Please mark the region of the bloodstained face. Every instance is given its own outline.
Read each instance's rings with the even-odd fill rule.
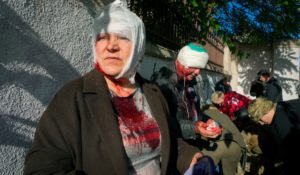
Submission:
[[[178,76],[178,79],[184,79],[188,81],[192,80],[192,79],[200,74],[200,69],[198,68],[186,67],[179,63],[177,59],[175,63],[176,67],[176,72]]]

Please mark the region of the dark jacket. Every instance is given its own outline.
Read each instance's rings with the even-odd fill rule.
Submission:
[[[276,110],[274,116],[274,118],[270,126],[272,127],[274,135],[276,136],[277,140],[279,143],[283,143],[287,137],[295,131],[300,131],[300,100],[298,99],[294,99],[296,100],[293,100],[278,102],[276,106]]]
[[[230,85],[224,83],[224,79],[222,79],[218,81],[215,86],[215,91],[220,91],[224,93],[228,91],[231,91],[232,89]]]
[[[294,100],[285,101],[281,102],[277,102],[276,109],[273,120],[270,126],[273,134],[279,146],[279,158],[283,160],[286,174],[292,174],[297,171],[299,166],[297,162],[290,157],[300,157],[300,149],[299,151],[300,145],[299,141],[300,139],[300,102],[299,98]]]
[[[187,109],[186,94],[183,97],[183,81],[178,81],[176,85],[166,84],[161,84],[159,85],[162,92],[164,96],[168,103],[172,119],[172,129],[174,133],[176,133],[177,137],[181,137],[185,139],[196,139],[197,137],[194,126],[196,121],[200,120],[200,116],[197,120],[192,120],[188,119]],[[196,91],[195,91],[190,94],[189,93],[190,98],[194,98],[190,96],[194,96],[198,99],[195,103],[196,108],[197,112],[200,112],[200,99]],[[186,86],[188,86],[192,88],[196,85],[196,80],[191,80],[193,81],[186,82]]]
[[[250,94],[251,96],[255,96],[256,98],[259,97],[263,96],[265,90],[265,86],[263,82],[258,79],[255,80],[251,82],[250,90]]]
[[[271,77],[269,81],[266,83],[265,88],[265,93],[263,94],[263,98],[264,97],[276,103],[277,102],[281,101],[283,100],[282,93],[282,89],[279,84],[277,80],[273,77]]]
[[[91,175],[106,174],[128,175],[127,159],[118,125],[117,116],[112,105],[110,95],[105,81],[102,75],[96,70],[93,70],[84,76],[65,85],[55,96],[47,108],[39,122],[32,147],[27,156],[25,162],[25,174],[87,174]],[[177,142],[172,142],[170,135],[168,121],[167,122],[168,111],[167,105],[160,91],[157,86],[150,84],[141,78],[137,78],[137,82],[140,84],[148,102],[152,112],[160,128],[162,144],[161,149],[161,174],[172,174],[171,169],[177,166],[171,164],[171,160],[176,159],[176,150],[170,150],[176,147]],[[179,144],[179,159],[182,164],[177,164],[182,172],[187,169],[192,158],[196,151],[195,149],[184,149],[181,141]],[[175,156],[173,159],[169,157]]]

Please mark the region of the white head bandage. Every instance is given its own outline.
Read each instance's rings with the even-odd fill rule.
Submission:
[[[105,7],[104,8],[94,22],[93,31],[93,40],[94,56],[94,60],[96,63],[95,44],[97,35],[104,33],[113,33],[130,39],[133,45],[131,53],[127,62],[124,66],[122,70],[115,78],[118,79],[124,77],[129,78],[130,82],[134,83],[134,80],[137,69],[140,64],[142,59],[144,55],[145,47],[145,30],[144,25],[141,19],[135,14],[126,8],[124,2],[117,0]]]
[[[205,68],[206,65],[209,57],[206,50],[201,46],[197,45],[193,43],[191,43],[181,48],[183,49],[180,49],[177,59],[178,59],[179,63],[186,67],[201,68]]]

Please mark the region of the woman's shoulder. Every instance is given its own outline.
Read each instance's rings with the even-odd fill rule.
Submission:
[[[97,86],[99,77],[101,77],[101,74],[94,69],[87,73],[79,77],[74,78],[70,80],[61,86],[58,91],[57,94],[63,94],[67,95],[68,94],[72,94],[80,92],[89,91],[95,91],[93,90],[98,88],[94,86]]]
[[[62,93],[67,94],[73,91],[77,91],[78,89],[82,89],[83,80],[83,76],[79,77],[77,77],[72,79],[68,81],[60,87],[57,93]]]

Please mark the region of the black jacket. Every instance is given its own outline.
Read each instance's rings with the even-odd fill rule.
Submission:
[[[220,91],[224,93],[228,91],[231,91],[232,89],[230,85],[226,84],[225,85],[222,78],[221,80],[216,83],[215,87],[215,91]]]
[[[263,82],[257,79],[251,82],[250,90],[250,94],[251,96],[255,96],[256,98],[258,97],[262,97],[264,93],[265,89]]]
[[[285,174],[292,174],[297,171],[299,166],[297,162],[291,157],[300,157],[300,142],[299,144],[300,136],[300,102],[299,98],[294,100],[285,101],[281,102],[278,102],[273,120],[270,126],[273,134],[279,146],[279,158],[283,160],[284,164]]]
[[[282,89],[279,84],[277,79],[276,79],[273,77],[271,77],[269,81],[266,83],[265,87],[265,91],[263,95],[263,97],[264,97],[276,103],[277,102],[281,101],[283,100],[282,93]]]

